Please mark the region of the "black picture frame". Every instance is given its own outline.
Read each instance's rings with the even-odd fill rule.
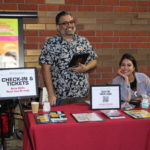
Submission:
[[[120,109],[121,107],[121,98],[120,85],[115,85],[109,84],[111,85],[91,85],[90,88],[91,105],[91,108],[92,110],[97,109],[103,110],[106,109]]]

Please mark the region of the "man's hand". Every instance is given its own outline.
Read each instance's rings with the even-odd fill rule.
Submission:
[[[48,96],[48,100],[50,101],[51,106],[52,106],[56,105],[56,96]]]
[[[79,65],[75,67],[70,67],[69,69],[76,72],[86,72],[87,70],[87,68],[85,64],[83,64],[79,63]]]

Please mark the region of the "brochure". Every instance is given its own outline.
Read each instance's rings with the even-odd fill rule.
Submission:
[[[67,120],[67,118],[63,111],[52,111],[48,114],[36,114],[35,117],[36,123],[39,124],[53,123],[57,123],[66,122]]]
[[[149,112],[146,110],[127,110],[129,111],[124,111],[124,112],[133,118],[138,119],[150,118],[150,112]]]
[[[101,112],[105,114],[108,118],[113,119],[120,119],[125,118],[127,117],[123,116],[119,110],[102,110]]]
[[[67,121],[67,118],[64,112],[62,111],[52,111],[49,113],[50,117],[50,122],[54,123],[65,122]]]
[[[76,121],[79,122],[93,122],[100,121],[104,121],[104,119],[100,117],[97,113],[93,112],[87,112],[83,113],[73,113],[71,114]]]
[[[36,123],[39,124],[43,124],[50,123],[50,118],[49,114],[36,114],[35,117]]]

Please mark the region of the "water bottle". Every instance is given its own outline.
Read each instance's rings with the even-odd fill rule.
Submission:
[[[149,97],[146,95],[142,95],[141,107],[144,108],[148,108],[149,106]]]

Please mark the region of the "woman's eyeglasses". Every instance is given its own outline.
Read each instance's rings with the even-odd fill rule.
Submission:
[[[75,24],[75,20],[70,20],[72,21],[65,21],[61,23],[58,24],[60,25],[64,25],[65,26],[70,24],[72,24],[70,25]]]

